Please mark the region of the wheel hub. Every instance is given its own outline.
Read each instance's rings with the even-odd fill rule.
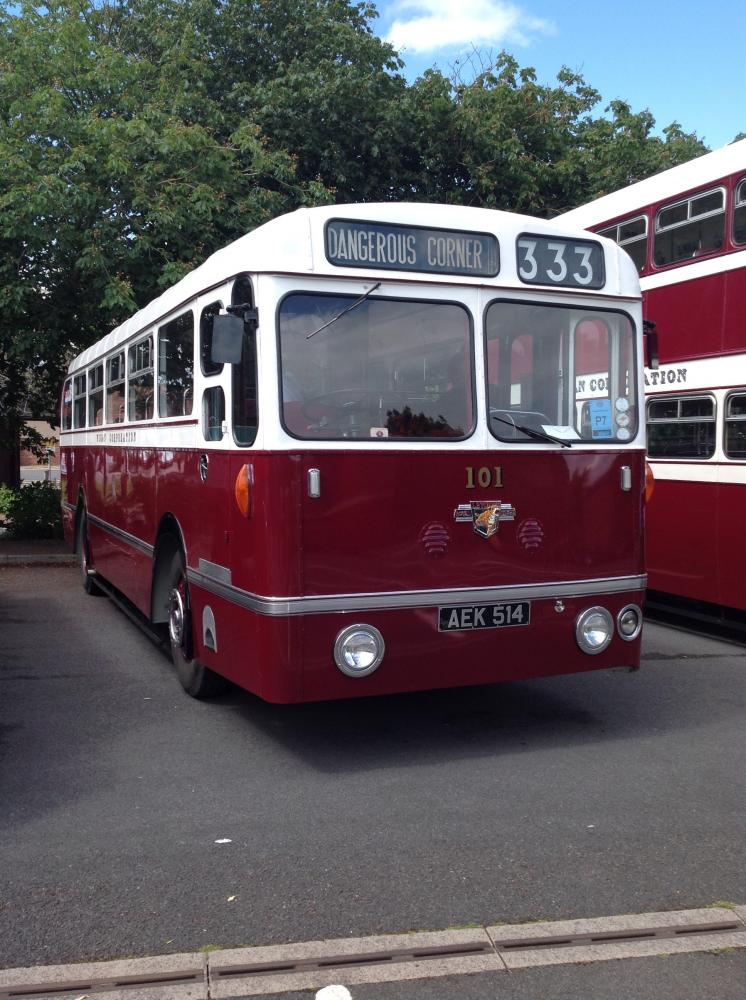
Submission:
[[[178,589],[174,588],[171,593],[169,601],[169,611],[168,622],[170,638],[173,643],[179,647],[183,646],[184,636],[184,632],[185,610],[182,596]]]

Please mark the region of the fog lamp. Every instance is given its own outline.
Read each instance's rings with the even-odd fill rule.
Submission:
[[[603,651],[609,644],[613,635],[614,627],[611,614],[603,607],[597,606],[588,609],[581,613],[576,620],[575,631],[578,644],[582,651],[590,655],[594,655]]]
[[[379,630],[372,626],[364,624],[356,624],[343,629],[337,636],[334,646],[334,660],[339,669],[348,676],[361,677],[369,675],[375,671],[382,661],[385,650],[385,643]]]
[[[627,641],[633,641],[639,634],[642,627],[642,613],[640,608],[635,605],[628,605],[621,610],[617,616],[617,627],[620,637]]]

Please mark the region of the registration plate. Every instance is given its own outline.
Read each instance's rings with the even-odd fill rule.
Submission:
[[[438,631],[448,631],[486,629],[530,625],[530,602],[512,602],[510,603],[439,607]]]

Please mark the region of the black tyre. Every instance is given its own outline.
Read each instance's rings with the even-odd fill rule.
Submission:
[[[79,518],[76,551],[77,549],[78,565],[83,589],[91,596],[103,596],[104,593],[98,585],[91,561],[91,551],[87,524],[88,520],[85,508],[82,508]]]
[[[206,699],[219,693],[227,687],[224,679],[200,663],[194,656],[193,627],[189,591],[183,554],[179,551],[174,555],[171,565],[168,610],[168,630],[172,656],[179,681],[187,694],[198,699]]]

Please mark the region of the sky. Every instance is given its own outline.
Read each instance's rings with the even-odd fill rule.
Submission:
[[[739,132],[746,132],[746,19],[742,0],[715,0],[709,4],[692,0],[627,0],[623,3],[606,0],[515,0],[375,0],[379,16],[372,24],[377,34],[394,44],[405,62],[405,75],[412,80],[434,64],[447,76],[458,60],[464,66],[475,46],[485,52],[510,51],[521,67],[531,66],[536,70],[539,83],[552,84],[563,64],[582,75],[588,85],[600,92],[602,100],[593,113],[598,115],[611,100],[624,99],[636,113],[647,108],[655,118],[657,132],[676,120],[686,132],[695,132],[712,150],[732,141]]]

